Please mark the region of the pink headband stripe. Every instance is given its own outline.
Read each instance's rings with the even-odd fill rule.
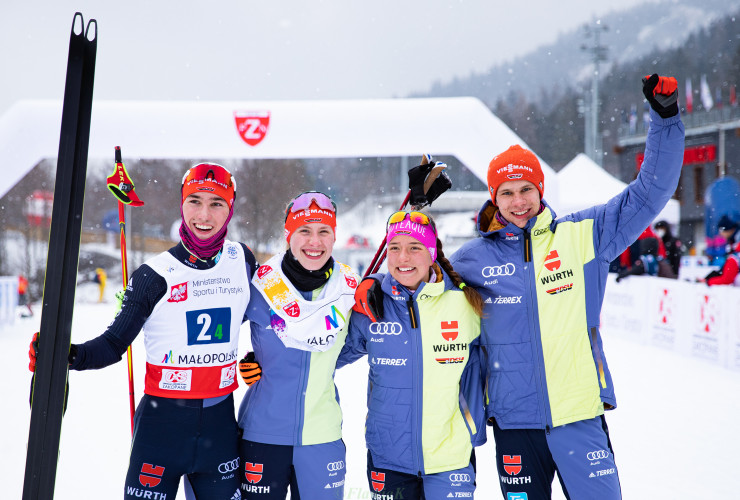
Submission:
[[[432,225],[421,224],[413,222],[407,218],[402,221],[395,223],[389,225],[386,239],[387,245],[398,235],[405,235],[410,236],[418,241],[427,248],[430,254],[432,261],[436,261],[437,251],[437,235]]]

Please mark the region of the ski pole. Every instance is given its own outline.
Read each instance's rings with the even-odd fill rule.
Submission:
[[[115,146],[115,165],[114,172],[107,179],[107,186],[118,201],[121,259],[123,286],[127,287],[128,277],[126,245],[125,226],[125,209],[126,205],[137,206],[141,206],[145,203],[139,199],[135,192],[135,187],[133,182],[130,178],[122,161],[121,151],[119,146]],[[133,435],[135,407],[132,352],[131,344],[127,348],[127,358],[130,406],[131,429]]]
[[[363,278],[377,272],[385,259],[387,252],[385,237],[381,243],[366,271]],[[427,176],[424,182],[423,187],[424,195],[428,192],[435,180],[439,177],[446,166],[445,163],[437,162]],[[405,210],[410,200],[412,192],[410,187],[398,211]],[[421,165],[434,164],[432,156],[428,154],[424,154],[422,158]]]

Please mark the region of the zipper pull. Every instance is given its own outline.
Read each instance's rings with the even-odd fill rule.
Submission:
[[[525,229],[524,232],[524,262],[531,262],[531,254],[530,250],[531,244],[531,235],[529,231]]]
[[[414,309],[413,304],[413,302],[410,298],[407,302],[412,328],[416,330],[417,327]]]

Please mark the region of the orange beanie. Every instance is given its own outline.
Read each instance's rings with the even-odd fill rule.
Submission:
[[[542,199],[544,191],[544,175],[540,164],[536,156],[532,152],[517,145],[513,145],[505,151],[494,157],[489,164],[487,175],[488,188],[494,205],[496,204],[496,194],[499,187],[503,182],[515,180],[526,180],[531,182],[537,188]]]

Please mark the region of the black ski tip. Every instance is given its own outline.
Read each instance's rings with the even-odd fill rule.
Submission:
[[[97,39],[97,23],[96,19],[91,19],[88,23],[87,28],[85,34],[86,39],[91,42]]]
[[[83,34],[85,29],[84,20],[83,16],[81,12],[76,12],[73,19],[72,33],[78,36]],[[77,21],[79,17],[79,27]]]

